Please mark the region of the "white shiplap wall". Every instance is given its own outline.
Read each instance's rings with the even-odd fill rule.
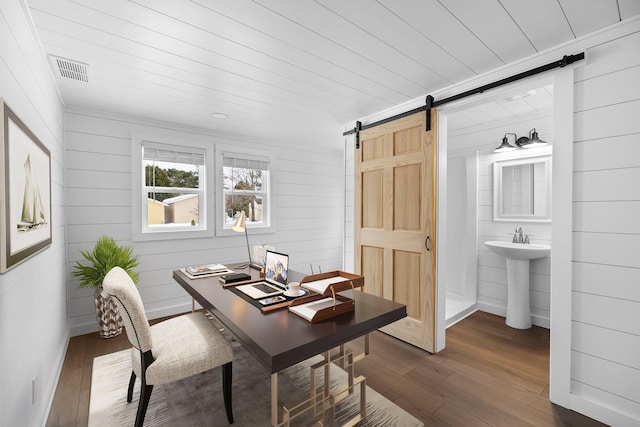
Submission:
[[[0,96],[48,149],[51,153],[52,227],[52,246],[0,276],[0,426],[39,426],[44,425],[65,353],[68,337],[66,319],[65,252],[63,109],[47,64],[30,27],[30,19],[23,9],[21,0],[3,0],[0,4]],[[35,401],[32,396],[32,383],[35,379]]]
[[[573,249],[571,392],[588,402],[596,402],[630,418],[613,418],[608,413],[606,421],[613,424],[632,422],[640,424],[640,312],[640,125],[638,118],[640,103],[640,32],[633,33],[595,46],[587,51],[588,65],[576,71],[575,79],[574,138]]]
[[[245,237],[241,235],[208,238],[142,242],[132,242],[131,132],[171,136],[187,141],[191,138],[215,145],[233,146],[240,150],[266,150],[261,142],[190,128],[126,117],[68,109],[66,116],[66,157],[68,244],[69,270],[76,260],[81,260],[80,249],[91,249],[96,239],[103,234],[110,235],[120,244],[133,245],[136,254],[140,256],[138,271],[140,275],[139,289],[149,316],[153,318],[191,309],[191,300],[186,293],[171,277],[172,271],[189,264],[243,260],[247,257]],[[262,234],[249,230],[250,244],[267,243],[290,255],[291,269],[309,273],[311,263],[316,272],[319,265],[325,271],[343,268],[344,186],[344,152],[297,146],[293,137],[289,142],[270,142],[269,149],[274,159],[271,172],[271,181],[274,194],[272,215],[275,221],[276,233]],[[67,281],[71,334],[76,335],[96,329],[92,290],[77,289],[77,281],[68,274]]]
[[[510,132],[515,133],[519,136],[527,135],[530,129],[536,128],[541,139],[553,143],[552,120],[550,112],[537,112],[514,119],[505,120],[448,133],[448,156],[455,157],[474,155],[478,151],[478,174],[477,178],[478,198],[477,214],[478,218],[478,292],[477,301],[478,309],[502,316],[506,316],[507,299],[507,273],[505,256],[489,251],[484,242],[490,240],[510,241],[516,227],[522,227],[524,234],[534,235],[531,239],[532,243],[551,244],[551,223],[508,221],[493,221],[493,161],[503,160],[547,153],[552,150],[545,148],[541,149],[519,150],[506,153],[493,153],[493,149],[498,146],[505,133]],[[550,305],[550,258],[542,258],[530,262],[530,296],[532,323],[549,329]],[[454,193],[447,197],[457,197]],[[510,136],[510,143],[514,139]]]

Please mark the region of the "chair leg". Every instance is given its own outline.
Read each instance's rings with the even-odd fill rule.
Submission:
[[[127,395],[127,402],[130,403],[132,402],[134,385],[135,385],[136,376],[134,371],[132,371],[129,384]]]
[[[153,389],[153,385],[147,385],[144,380],[141,385],[140,401],[139,402],[138,409],[135,422],[133,427],[142,427],[146,413],[151,394]]]
[[[222,366],[222,371],[223,393],[225,407],[229,424],[233,424],[232,397],[232,362],[228,362]]]

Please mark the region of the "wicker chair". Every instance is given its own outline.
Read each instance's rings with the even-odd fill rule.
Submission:
[[[114,298],[119,308],[129,341],[132,345],[132,371],[126,400],[131,403],[136,377],[140,377],[142,384],[135,423],[136,427],[142,426],[151,394],[154,385],[172,382],[222,366],[222,384],[225,407],[229,424],[233,423],[231,396],[233,350],[227,340],[201,311],[172,318],[150,326],[146,315],[141,297],[135,285],[126,272],[119,267],[114,267],[105,277],[103,284],[104,291]]]

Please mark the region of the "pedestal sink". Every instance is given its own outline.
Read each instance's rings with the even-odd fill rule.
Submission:
[[[529,280],[530,260],[547,257],[551,249],[551,245],[539,244],[530,244],[516,243],[501,241],[488,241],[483,243],[492,251],[500,254],[506,256],[508,289],[507,304],[507,311],[506,324],[511,327],[521,329],[527,329],[531,327]]]

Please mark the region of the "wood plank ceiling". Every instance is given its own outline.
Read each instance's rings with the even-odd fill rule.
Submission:
[[[225,0],[26,0],[45,54],[88,64],[89,82],[56,77],[65,106],[138,116],[270,140],[286,140],[341,149],[344,124],[427,94],[570,40],[640,14],[640,3],[636,0],[360,0]],[[544,102],[531,100],[492,108],[510,114],[542,108]],[[215,119],[211,113],[224,113],[227,119]]]

